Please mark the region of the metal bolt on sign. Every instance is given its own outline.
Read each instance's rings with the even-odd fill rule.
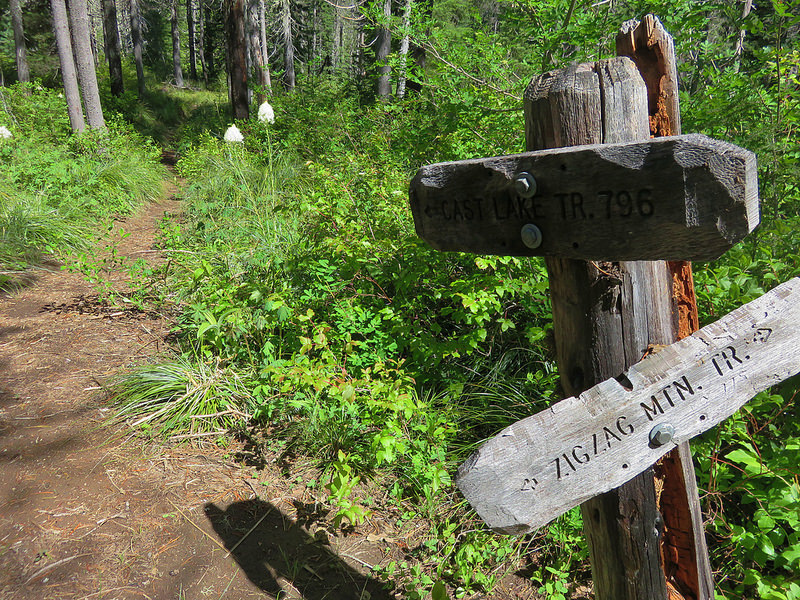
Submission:
[[[529,248],[534,249],[540,246],[543,238],[541,230],[535,224],[525,224],[521,230],[521,238],[524,245]]]
[[[531,198],[537,193],[537,184],[535,178],[530,173],[522,172],[515,178],[514,187],[518,195],[524,198]]]
[[[670,424],[658,424],[649,432],[649,440],[651,445],[655,447],[660,447],[668,443],[673,439],[675,432],[675,428]]]

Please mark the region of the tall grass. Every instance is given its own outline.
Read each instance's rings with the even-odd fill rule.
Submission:
[[[107,129],[75,135],[70,132],[64,100],[57,91],[37,85],[15,86],[1,89],[0,122],[10,124],[14,138],[0,140],[0,264],[3,270],[21,269],[33,264],[46,252],[60,253],[88,246],[92,231],[101,229],[108,217],[129,212],[141,203],[159,198],[163,192],[164,169],[159,163],[160,151],[150,142],[141,137],[116,114],[107,114]]]
[[[57,209],[49,206],[42,194],[32,194],[21,191],[8,183],[0,181],[0,272],[0,287],[12,280],[13,272],[21,270],[40,261],[43,253],[54,249],[71,250],[84,248],[88,245],[89,235],[87,227],[70,219]]]

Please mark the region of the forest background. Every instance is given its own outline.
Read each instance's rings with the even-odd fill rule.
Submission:
[[[0,0],[0,174],[0,285],[10,288],[47,253],[55,253],[82,270],[109,301],[154,307],[173,316],[176,335],[172,355],[122,375],[112,396],[144,436],[201,435],[220,446],[238,435],[318,466],[318,475],[305,483],[326,497],[338,526],[360,523],[387,502],[399,508],[402,520],[425,519],[429,530],[407,562],[386,565],[379,574],[409,597],[460,597],[491,589],[506,570],[525,564],[541,595],[557,600],[572,595],[590,576],[578,510],[570,512],[534,535],[507,539],[485,529],[456,492],[451,477],[457,465],[487,436],[559,399],[546,274],[542,260],[475,256],[434,251],[416,237],[408,206],[407,183],[421,164],[523,151],[522,91],[532,76],[570,63],[614,56],[614,35],[623,21],[652,11],[676,38],[683,128],[733,142],[758,154],[762,225],[718,261],[694,265],[701,322],[707,323],[800,273],[800,146],[800,8],[796,2],[735,0],[620,1],[534,0],[328,2],[317,0],[226,0],[70,2],[68,17],[61,0]],[[692,442],[719,598],[800,599],[800,429],[794,380],[756,397],[740,413]],[[159,194],[162,148],[178,152],[177,172],[186,179],[184,220],[163,223],[160,243],[170,260],[154,272],[137,263],[113,266],[114,258],[97,259],[93,241],[113,217]],[[103,271],[111,266],[128,268],[137,282],[130,294],[120,295],[104,283]],[[256,108],[267,98],[275,118]]]

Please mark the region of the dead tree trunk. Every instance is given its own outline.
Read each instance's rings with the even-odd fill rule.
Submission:
[[[269,66],[269,55],[266,25],[266,15],[265,0],[258,0],[259,27],[260,47],[262,59],[263,84],[268,93],[271,93],[271,76]]]
[[[401,41],[399,52],[399,59],[400,63],[398,71],[397,89],[396,94],[398,98],[402,99],[405,95],[407,71],[407,65],[410,43],[411,11],[412,13],[412,0],[405,0],[402,28],[403,34]]]
[[[284,44],[284,68],[285,68],[283,80],[285,89],[288,91],[294,90],[296,84],[295,65],[295,51],[293,37],[291,11],[290,0],[281,0],[281,22],[282,36]]]
[[[81,132],[85,129],[85,125],[71,42],[68,17],[66,9],[65,0],[51,0],[54,31],[61,69],[65,97],[72,131],[76,133]]]
[[[15,47],[15,52],[18,80],[21,82],[30,82],[30,75],[27,57],[27,53],[20,0],[10,0],[10,8]]]
[[[91,46],[87,0],[70,0],[69,18],[76,68],[88,124],[92,129],[99,129],[105,126],[95,69],[94,57]]]

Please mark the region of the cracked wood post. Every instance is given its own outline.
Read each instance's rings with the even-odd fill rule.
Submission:
[[[603,380],[614,377],[640,360],[650,344],[668,344],[675,339],[669,271],[663,261],[595,262],[549,256],[546,261],[550,281],[556,345],[561,382],[566,395],[575,396]],[[536,77],[525,91],[526,146],[531,150],[587,144],[608,143],[650,139],[645,85],[632,60],[621,57],[592,64],[576,65]],[[596,600],[667,600],[667,588],[661,564],[659,542],[661,527],[652,468],[620,487],[592,499],[581,506],[591,560]]]
[[[659,508],[664,520],[664,534],[662,542],[664,568],[669,583],[677,589],[684,600],[713,600],[713,583],[690,447],[687,441],[667,455],[655,468],[662,492],[659,498]],[[644,80],[648,93],[648,110],[651,135],[655,137],[681,135],[676,58],[673,40],[655,15],[647,14],[641,21],[631,20],[623,24],[616,37],[616,55],[632,58]],[[673,312],[677,318],[677,338],[682,339],[700,328],[690,261],[668,261],[668,267],[672,278]]]

